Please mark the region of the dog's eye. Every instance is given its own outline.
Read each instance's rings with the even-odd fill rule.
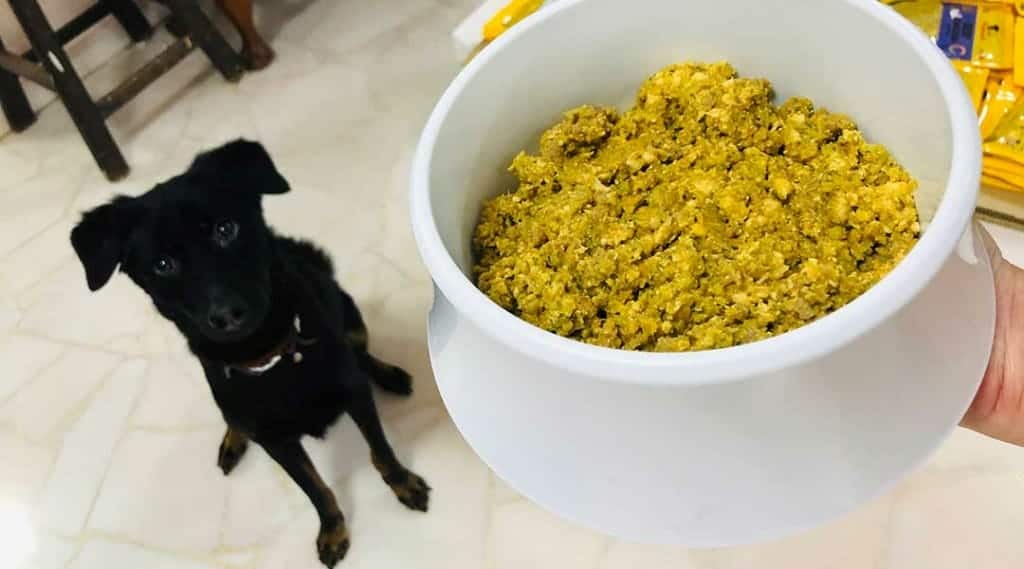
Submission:
[[[214,227],[214,238],[216,242],[222,246],[225,246],[231,242],[237,237],[238,231],[238,225],[234,221],[226,220],[217,223]]]
[[[153,270],[156,275],[163,277],[171,276],[177,273],[178,267],[177,263],[172,258],[164,256],[156,260],[153,266]]]

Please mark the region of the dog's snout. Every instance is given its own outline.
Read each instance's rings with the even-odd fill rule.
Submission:
[[[211,304],[208,314],[208,323],[215,330],[222,332],[235,332],[243,328],[246,323],[249,310],[242,301],[238,299],[226,300]]]

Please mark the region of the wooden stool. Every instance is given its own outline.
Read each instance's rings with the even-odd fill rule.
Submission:
[[[161,0],[169,9],[179,39],[108,93],[94,101],[88,92],[62,46],[108,15],[113,15],[135,43],[144,40],[152,34],[152,28],[133,0],[101,0],[57,31],[52,28],[36,0],[8,0],[33,49],[19,56],[6,50],[0,39],[0,106],[13,130],[21,131],[29,127],[36,118],[18,78],[29,80],[57,93],[100,168],[109,180],[114,181],[127,175],[129,167],[106,125],[106,119],[185,57],[197,46],[204,52],[224,78],[236,82],[244,72],[242,61],[212,24],[194,0]]]

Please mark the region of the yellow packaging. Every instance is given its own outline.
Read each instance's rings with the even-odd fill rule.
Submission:
[[[1015,29],[1014,52],[1015,61],[1023,63],[1021,65],[1015,65],[1013,71],[1013,77],[1017,85],[1024,87],[1024,17],[1017,17],[1015,21]],[[1018,5],[1018,10],[1022,7]],[[1023,0],[1020,4],[1024,4]]]
[[[1002,117],[996,114],[995,96],[1003,79],[997,75],[993,74],[988,79],[982,101],[981,106],[978,110],[978,118],[981,135],[983,140],[988,136]]]
[[[1007,179],[1024,179],[1024,166],[1012,159],[1006,159],[994,154],[986,153],[983,158],[983,162],[984,170],[993,175]]]
[[[979,118],[979,130],[984,141],[983,181],[993,187],[1024,191],[1024,81],[1024,0],[962,0],[956,1],[926,0],[882,0],[923,30],[947,56],[965,84]],[[1021,62],[1020,69],[1015,68],[1015,62]]]
[[[995,188],[1010,191],[1021,191],[1016,186],[999,178],[991,176],[985,173],[982,173],[981,180],[984,185]]]
[[[963,62],[990,69],[1008,70],[1013,68],[1015,53],[1016,0],[998,1],[994,0],[982,1],[961,0],[957,2],[944,2],[940,0],[882,0],[925,32],[951,60]]]
[[[1002,146],[1024,153],[1024,100],[1019,100],[1000,121],[990,136],[986,140],[986,147],[990,144]],[[1003,153],[1003,157],[1012,157]],[[1024,165],[1024,159],[1020,162]],[[996,153],[1001,152],[996,149]]]
[[[999,141],[983,142],[983,147],[984,157],[990,159],[986,162],[995,170],[1006,171],[1012,171],[1012,168],[998,166],[1001,164],[1024,164],[1024,152],[1020,148],[1009,143]],[[992,159],[998,159],[998,162]]]
[[[983,171],[986,182],[999,181],[992,186],[1024,192],[1024,100],[1018,100],[999,123],[983,145]]]
[[[545,0],[512,0],[504,6],[489,20],[483,25],[483,40],[489,42],[494,40],[502,33],[520,21],[540,8]]]
[[[499,36],[523,19],[535,12],[544,4],[545,0],[510,0],[483,24],[481,31],[482,39],[470,53],[464,63],[468,63],[472,59]]]
[[[991,71],[989,69],[960,61],[952,61],[953,65],[957,70],[965,84],[970,95],[976,112],[980,110],[982,101]]]
[[[1015,187],[1018,191],[1024,187],[1024,167],[1015,162],[1004,160],[988,155],[983,158],[983,171],[984,175],[990,178],[998,179]]]
[[[978,13],[974,38],[974,48],[971,63],[992,69],[1009,69],[1013,67],[1015,46],[1014,31],[1016,20],[1013,8],[1004,4],[981,3],[978,7]]]
[[[979,112],[979,122],[982,139],[987,139],[991,136],[999,122],[1003,119],[1016,103],[1024,89],[1020,88],[1010,76],[1003,76],[992,74],[989,79],[986,86],[984,99]]]
[[[921,29],[935,42],[940,26],[943,0],[882,0]]]

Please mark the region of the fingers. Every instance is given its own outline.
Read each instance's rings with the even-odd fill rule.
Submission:
[[[978,223],[978,234],[991,260],[995,279],[996,315],[992,353],[980,387],[961,425],[994,438],[1015,444],[1024,444],[1024,271],[1004,260],[1000,248],[984,226]]]
[[[1000,248],[984,224],[979,222],[976,226],[983,245],[988,255],[994,271],[1003,263],[1003,256]]]

